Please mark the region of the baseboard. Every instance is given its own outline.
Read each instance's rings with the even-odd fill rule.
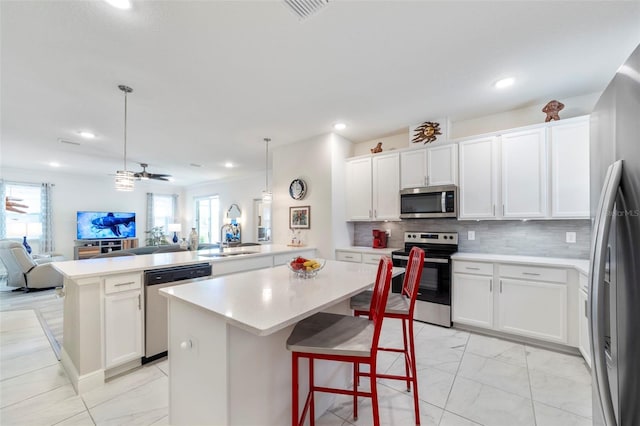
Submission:
[[[102,369],[80,376],[71,359],[62,346],[60,360],[68,376],[75,391],[79,395],[104,385],[105,379],[105,373]]]

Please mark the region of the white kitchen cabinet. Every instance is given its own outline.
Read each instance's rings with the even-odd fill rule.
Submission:
[[[371,220],[372,212],[372,164],[370,156],[365,158],[359,158],[347,161],[346,166],[346,180],[345,185],[347,214],[348,220]]]
[[[401,175],[400,186],[402,189],[407,188],[430,186],[453,185],[457,184],[458,166],[458,156],[456,143],[447,145],[435,147],[402,152],[400,155],[400,165]]]
[[[140,359],[143,355],[143,319],[142,294],[140,288],[136,290],[125,291],[108,294],[104,297],[105,353],[105,368],[107,369],[136,359]]]
[[[492,136],[460,142],[459,149],[460,182],[459,193],[459,219],[487,219],[496,217],[497,194],[497,166],[496,162],[498,145],[497,137]]]
[[[452,312],[452,316],[453,322],[462,323],[485,328],[493,328],[493,314],[494,310],[493,305],[493,276],[472,275],[463,273],[454,273],[453,301]]]
[[[385,220],[399,220],[400,208],[399,192],[400,186],[400,179],[399,156],[396,152],[391,154],[380,154],[372,157],[360,158],[347,161],[346,168],[346,202],[348,219],[353,221],[364,220],[374,221]]]
[[[501,278],[499,282],[499,301],[498,330],[559,343],[567,343],[567,285],[556,283],[549,283],[538,281]]]
[[[551,195],[551,216],[555,218],[589,218],[589,122],[588,117],[580,117],[561,124],[555,125],[549,128]]]
[[[500,139],[501,149],[502,218],[537,218],[547,216],[547,188],[546,145],[545,128],[534,128],[527,130],[502,134]]]

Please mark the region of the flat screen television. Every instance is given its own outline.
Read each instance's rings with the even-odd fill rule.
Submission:
[[[136,238],[136,216],[135,212],[106,212],[84,211],[77,211],[77,240],[98,239],[115,239]]]

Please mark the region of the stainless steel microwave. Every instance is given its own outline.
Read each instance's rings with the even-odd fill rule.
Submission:
[[[413,188],[404,189],[400,191],[400,218],[405,219],[436,218],[440,218],[457,217],[458,204],[457,189],[456,185],[448,185],[446,186],[440,186]]]

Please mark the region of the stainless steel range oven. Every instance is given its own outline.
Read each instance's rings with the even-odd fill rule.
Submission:
[[[419,287],[414,317],[417,320],[447,327],[451,327],[451,278],[452,274],[451,255],[458,250],[458,234],[454,232],[450,233],[432,232],[404,232],[404,250],[393,251],[391,256],[394,266],[406,267],[411,248],[416,246],[425,250],[425,257],[422,275]],[[397,281],[393,283],[392,291],[400,293],[402,284]]]

